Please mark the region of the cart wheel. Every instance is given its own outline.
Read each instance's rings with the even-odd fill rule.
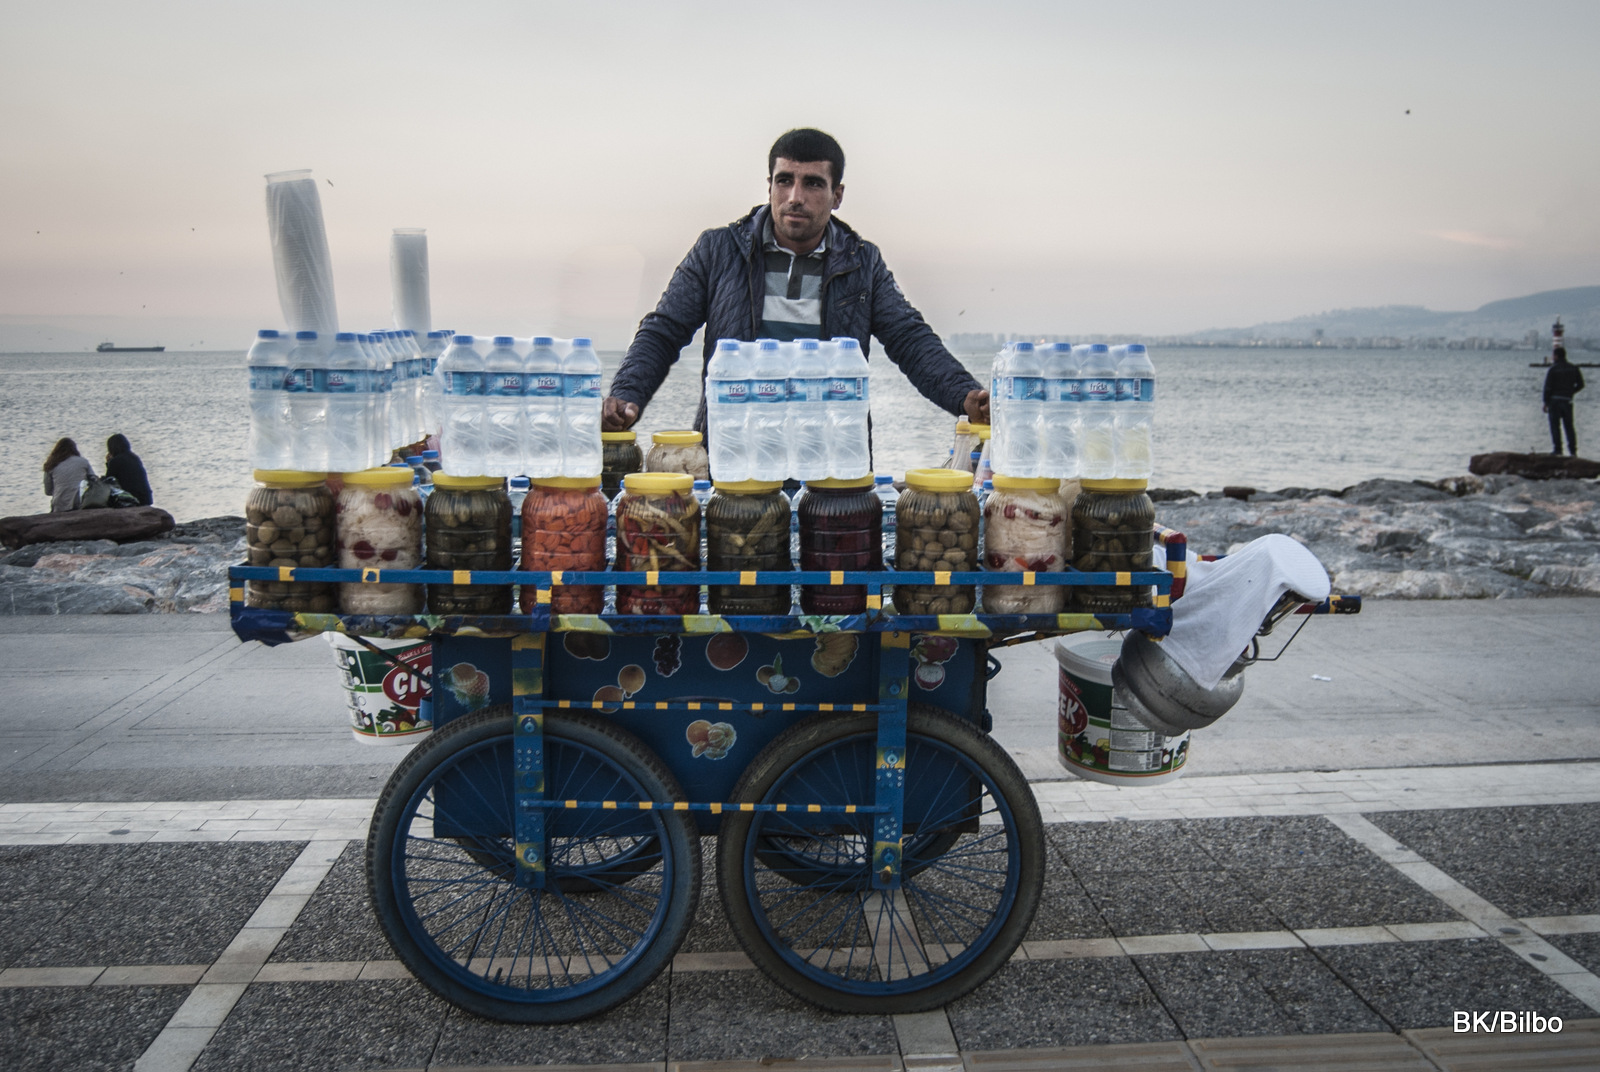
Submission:
[[[905,800],[905,862],[898,890],[876,890],[870,883],[871,860],[860,848],[872,840],[873,814],[809,814],[793,805],[873,802],[877,717],[826,715],[799,723],[774,741],[753,760],[734,795],[737,801],[792,805],[786,812],[726,812],[717,856],[719,884],[727,915],[746,952],[776,983],[807,1001],[840,1012],[904,1013],[936,1008],[976,988],[999,968],[1018,947],[1038,907],[1044,876],[1043,826],[1032,793],[1011,758],[986,735],[952,716],[915,708],[908,713]]]
[[[377,805],[367,845],[367,882],[380,924],[398,956],[419,979],[448,1001],[486,1018],[523,1023],[563,1022],[599,1014],[638,993],[669,963],[694,916],[699,891],[700,847],[687,813],[656,810],[551,810],[546,813],[547,880],[544,889],[515,886],[512,715],[504,706],[454,721],[417,748],[395,771]],[[684,800],[677,782],[658,758],[637,739],[593,715],[550,713],[544,722],[546,784],[551,798],[629,801]]]

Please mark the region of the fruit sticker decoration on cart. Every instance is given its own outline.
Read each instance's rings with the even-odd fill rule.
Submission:
[[[737,739],[737,733],[733,726],[726,722],[711,723],[707,720],[701,719],[689,723],[685,731],[685,737],[691,747],[693,757],[720,760],[724,758]]]
[[[681,667],[681,652],[682,644],[681,637],[676,634],[666,634],[658,637],[654,646],[653,659],[658,674],[662,677],[671,677]]]
[[[853,662],[859,649],[859,634],[838,632],[817,634],[810,661],[812,668],[825,677],[832,678],[841,675]]]
[[[600,710],[606,713],[613,713],[618,710],[617,703],[630,698],[644,688],[646,681],[646,672],[642,666],[629,663],[619,670],[616,685],[605,685],[597,689],[593,695],[593,701],[605,704]]]
[[[609,658],[611,645],[609,637],[603,634],[580,632],[567,632],[563,642],[566,651],[577,659],[596,661],[604,661]]]
[[[708,664],[717,671],[726,672],[735,668],[748,656],[749,646],[747,638],[740,633],[718,633],[713,635],[707,643],[705,653]]]
[[[801,687],[798,677],[784,675],[781,655],[775,655],[772,664],[760,667],[756,673],[756,679],[772,693],[782,695],[796,692]]]
[[[489,675],[470,663],[460,662],[451,667],[449,671],[449,688],[455,700],[467,711],[475,711],[487,705],[489,697],[490,681]]]
[[[957,652],[959,648],[958,638],[925,634],[918,637],[912,647],[912,654],[915,664],[912,674],[913,679],[917,686],[926,691],[931,691],[943,684],[946,676],[944,666]]]

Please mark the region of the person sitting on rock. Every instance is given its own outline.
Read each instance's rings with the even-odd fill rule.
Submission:
[[[153,506],[153,496],[143,464],[139,457],[131,451],[131,444],[125,435],[118,433],[109,437],[107,441],[106,474],[117,481],[119,486],[137,499],[140,506]]]
[[[1564,426],[1568,453],[1573,457],[1577,457],[1573,404],[1575,394],[1585,386],[1581,371],[1574,365],[1568,362],[1565,347],[1558,346],[1553,349],[1553,362],[1546,377],[1543,389],[1544,411],[1548,416],[1554,455],[1562,455],[1561,431]]]
[[[78,508],[82,482],[95,476],[90,464],[80,455],[75,443],[70,437],[59,440],[43,463],[45,493],[52,497],[50,512],[67,512]]]

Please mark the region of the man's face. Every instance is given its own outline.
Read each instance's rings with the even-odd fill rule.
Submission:
[[[798,162],[779,156],[769,179],[770,206],[775,235],[779,244],[799,252],[809,252],[820,242],[832,213],[842,202],[844,186],[833,184],[830,161]]]

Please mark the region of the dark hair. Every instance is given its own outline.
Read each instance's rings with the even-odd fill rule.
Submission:
[[[843,151],[838,142],[829,134],[812,128],[798,128],[789,131],[778,138],[769,152],[768,170],[769,180],[774,172],[776,161],[780,156],[798,163],[825,161],[830,163],[833,186],[837,186],[842,182],[845,164]]]
[[[109,457],[131,451],[131,444],[125,435],[118,433],[109,437],[106,442],[106,447]]]
[[[1567,361],[1567,352],[1564,346],[1556,346],[1553,350],[1553,359],[1558,362],[1563,362]]]
[[[64,437],[57,442],[48,455],[43,465],[44,472],[48,473],[67,458],[80,455],[75,443],[71,438]]]

